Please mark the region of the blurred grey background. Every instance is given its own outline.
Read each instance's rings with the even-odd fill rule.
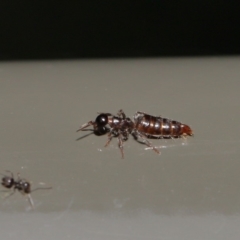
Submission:
[[[210,57],[206,58],[181,58],[59,61],[4,62],[0,63],[0,115],[1,121],[0,136],[0,173],[10,170],[31,181],[33,188],[39,186],[53,186],[52,190],[35,191],[32,195],[35,205],[35,211],[31,210],[24,196],[17,193],[0,203],[0,212],[1,238],[6,239],[106,239],[112,240],[139,239],[192,239],[239,239],[240,208],[239,177],[240,158],[239,143],[239,93],[240,61],[238,57]],[[136,111],[144,111],[152,115],[159,115],[180,121],[191,126],[195,134],[194,138],[170,140],[151,140],[162,152],[158,155],[130,137],[124,145],[125,159],[121,159],[116,138],[105,148],[107,136],[96,136],[90,132],[75,132],[82,124],[96,118],[98,112],[109,112],[116,114],[120,108],[131,118]]]

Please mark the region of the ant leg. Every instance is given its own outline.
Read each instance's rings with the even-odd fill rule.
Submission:
[[[8,198],[14,194],[15,192],[15,188],[12,192],[11,190],[9,194],[5,194],[5,196],[3,198],[4,200]],[[9,191],[8,190],[8,192],[9,192]]]
[[[140,138],[141,138],[143,143],[147,145],[149,147],[153,149],[151,150],[154,150],[157,154],[161,154],[159,150],[154,146],[150,143],[151,142],[147,140],[145,136],[138,132],[134,132],[132,133],[134,137],[138,140]]]
[[[30,205],[33,210],[34,210],[34,202],[30,194],[27,194],[27,198]]]
[[[121,133],[118,137],[119,142],[118,143],[119,148],[121,152],[122,158],[123,160],[124,158],[123,146],[123,142],[122,135]]]
[[[28,201],[31,206],[31,207],[34,211],[34,202],[32,198],[30,193],[28,193],[27,196]],[[40,190],[45,190],[52,189],[52,187],[39,187],[34,189],[30,192],[32,193],[33,191]]]

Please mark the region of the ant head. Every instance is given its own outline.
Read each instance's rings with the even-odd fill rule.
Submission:
[[[4,176],[2,179],[2,184],[1,182],[2,186],[3,186],[7,188],[12,188],[14,184],[14,179],[13,178],[8,176]]]

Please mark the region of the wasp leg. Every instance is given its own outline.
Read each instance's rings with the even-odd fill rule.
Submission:
[[[187,140],[187,135],[183,135],[185,134],[181,135],[181,138],[185,140]]]
[[[108,135],[108,139],[105,145],[105,147],[107,147],[111,141],[113,137],[112,134],[112,132],[109,132]]]
[[[118,116],[124,118],[122,119],[126,119],[126,116],[122,109],[120,109],[117,114]]]
[[[89,121],[89,122],[82,125],[76,132],[80,131],[88,127],[89,126],[93,125],[94,127],[95,122],[91,121]]]
[[[140,137],[142,139],[141,143],[142,142],[148,146],[149,147],[153,149],[151,150],[154,150],[157,154],[161,154],[159,150],[154,146],[152,145],[150,141],[148,141],[144,135],[136,131],[132,133],[133,135],[136,139],[137,141]]]
[[[118,141],[118,144],[122,157],[123,160],[124,158],[123,144],[122,134],[119,134],[118,139],[119,143]]]

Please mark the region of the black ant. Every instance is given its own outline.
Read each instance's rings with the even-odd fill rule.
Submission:
[[[118,137],[118,144],[121,152],[122,158],[124,158],[123,147],[123,142],[128,139],[129,134],[133,135],[136,140],[141,139],[141,141],[149,147],[153,149],[156,153],[160,154],[159,150],[150,143],[146,138],[177,138],[189,136],[193,136],[192,129],[188,125],[172,120],[165,118],[153,116],[147,114],[143,112],[136,112],[133,121],[124,114],[123,110],[119,110],[116,117],[112,114],[108,113],[100,113],[97,117],[95,121],[90,121],[82,125],[77,131],[81,131],[89,126],[93,126],[93,131],[98,135],[102,135],[108,132],[108,140],[104,147],[108,146],[113,137]]]
[[[32,198],[31,195],[32,192],[37,190],[44,189],[52,189],[52,187],[39,187],[32,190],[31,191],[31,186],[30,182],[25,179],[21,178],[19,173],[17,174],[18,178],[15,180],[12,172],[7,170],[6,172],[10,173],[11,175],[12,176],[8,176],[3,174],[0,174],[4,176],[2,179],[2,183],[1,181],[2,186],[8,189],[12,189],[12,191],[4,198],[7,198],[14,194],[17,189],[21,194],[26,195],[27,195],[27,198],[33,210],[34,208],[34,203]]]

